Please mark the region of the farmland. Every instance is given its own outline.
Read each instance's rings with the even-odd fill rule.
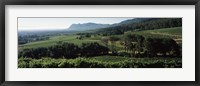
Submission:
[[[77,35],[65,35],[61,36],[51,36],[49,40],[42,41],[32,42],[22,45],[19,45],[19,50],[25,49],[28,48],[34,48],[43,47],[47,47],[53,45],[54,45],[58,42],[60,41],[64,42],[68,42],[78,44],[80,44],[84,42],[91,42],[100,41],[98,40],[90,40],[92,39],[80,40],[79,40],[75,38],[79,36]]]
[[[70,31],[65,30],[56,32],[51,31],[51,33],[45,32],[34,32],[24,33],[20,33],[18,37],[18,68],[182,68],[182,20],[178,18],[161,18],[155,19],[151,18],[147,19],[137,18],[139,19],[128,20],[121,23],[112,25],[106,24],[85,23],[81,24],[73,24],[68,28],[71,30],[76,30],[78,31]],[[96,27],[94,26],[99,27],[96,29],[90,29]],[[77,30],[81,29],[80,31]]]
[[[67,35],[55,36],[51,36],[49,40],[42,41],[32,42],[22,45],[19,45],[19,50],[22,50],[27,48],[31,48],[46,47],[53,45],[55,45],[58,41],[67,42],[74,43],[80,45],[81,43],[88,42],[99,42],[100,44],[100,41],[103,36],[97,36],[93,37],[95,36],[88,38],[84,38],[84,40],[79,40],[77,39],[78,35],[70,34],[72,35]],[[177,41],[181,41],[182,35],[182,28],[180,27],[176,27],[174,28],[166,28],[154,30],[150,30],[140,31],[133,32],[133,33],[142,35],[147,36],[163,37],[167,37],[172,38],[176,40],[177,39],[181,39]],[[119,37],[119,38],[123,36],[124,35],[113,35],[118,37]]]
[[[98,56],[100,57],[86,58],[79,58],[81,57],[74,59],[50,59],[46,57],[47,58],[37,59],[28,59],[19,58],[19,66],[20,68],[24,68],[28,67],[35,68],[39,67],[44,68],[52,68],[50,67],[59,68],[68,67],[68,68],[72,67],[85,68],[83,67],[107,68],[129,68],[127,67],[136,68],[146,68],[151,67],[158,68],[181,67],[182,59],[180,58],[163,58],[165,57],[160,58],[156,57],[152,58],[131,58],[119,56]],[[105,45],[100,41],[102,36],[91,37],[89,38],[85,38],[82,40],[77,39],[78,35],[62,35],[60,36],[51,36],[49,40],[33,42],[22,45],[19,45],[19,50],[28,49],[26,48],[31,48],[46,47],[54,45],[59,41],[73,43],[79,45],[82,43],[93,42],[97,42],[101,44],[101,45]],[[174,28],[166,28],[155,30],[149,30],[133,32],[133,33],[137,34],[141,34],[145,36],[167,37],[169,37],[175,39],[181,39],[181,29],[180,27],[176,27]],[[118,43],[120,42],[117,42],[115,46],[118,47],[118,51],[120,52],[124,51],[123,48],[124,47]],[[116,35],[114,36],[120,37],[124,36],[122,35]],[[177,41],[177,42],[181,43],[181,40]],[[111,47],[111,43],[109,43],[109,47]],[[79,63],[75,63],[78,61],[80,61]],[[81,64],[85,64],[86,65],[81,65]],[[99,65],[94,65],[97,64]]]

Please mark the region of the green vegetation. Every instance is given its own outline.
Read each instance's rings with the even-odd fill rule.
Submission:
[[[21,68],[182,68],[182,23],[182,19],[176,18],[163,19],[157,18],[159,19],[154,19],[135,19],[138,21],[136,22],[129,20],[128,23],[124,22],[120,24],[105,28],[100,28],[96,30],[92,30],[73,33],[62,33],[60,32],[55,34],[51,33],[51,35],[45,35],[41,34],[37,35],[26,35],[18,37],[19,41],[18,50],[18,67]]]
[[[182,39],[182,28],[180,27],[175,27],[171,28],[164,28],[153,30],[149,30],[139,31],[135,31],[132,33],[142,35],[146,37],[152,37],[167,38],[178,39]]]
[[[181,27],[182,25],[182,19],[180,18],[150,18],[152,19],[144,18],[140,18],[135,20],[141,20],[137,22],[134,21],[133,23],[127,23],[111,27],[101,29],[96,32],[99,34],[101,34],[105,36],[115,35],[119,35],[124,33],[125,32],[130,31],[134,31],[149,30],[153,30],[163,28]]]
[[[79,36],[76,35],[65,35],[61,36],[53,36],[49,38],[51,39],[42,41],[31,42],[23,45],[19,45],[19,50],[27,49],[28,47],[28,49],[33,48],[43,47],[47,47],[57,44],[57,42],[61,41],[62,42],[67,42],[76,44],[80,45],[82,43],[93,42],[97,42],[100,40],[90,40],[92,39],[80,40],[79,40],[75,38]]]
[[[78,36],[79,35],[75,35],[71,34],[73,35],[67,35],[55,36],[51,36],[48,40],[40,41],[32,42],[25,44],[19,45],[19,50],[21,50],[29,48],[29,49],[31,48],[46,47],[54,45],[59,41],[66,42],[68,42],[80,45],[80,44],[84,42],[84,43],[89,42],[99,42],[101,45],[101,42],[100,41],[103,36],[98,35],[90,37],[91,38],[84,38],[84,40],[80,40],[76,39]],[[167,28],[152,30],[136,31],[132,33],[139,34],[145,36],[163,37],[168,37],[170,36],[170,38],[174,38],[174,36],[172,36],[177,34],[181,39],[182,29],[181,27],[175,27],[173,28]],[[122,35],[112,35],[118,37],[120,38],[124,36]],[[156,32],[160,34],[153,34],[153,32]],[[164,34],[170,34],[168,35],[162,35]],[[169,35],[171,34],[171,36]]]
[[[65,59],[59,58],[61,59],[55,59],[47,57],[46,58],[38,59],[24,58],[20,58],[18,62],[18,67],[21,68],[181,68],[182,66],[182,62],[181,58],[175,58],[177,59],[171,58],[134,58],[126,58],[118,56],[98,56],[100,57],[88,58],[81,57],[74,59]]]
[[[180,27],[174,27],[172,28],[166,28],[154,30],[145,30],[147,31],[160,33],[164,33],[174,35],[182,35],[182,28]]]

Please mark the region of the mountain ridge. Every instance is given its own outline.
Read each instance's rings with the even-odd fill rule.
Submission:
[[[81,23],[83,24],[79,23],[77,24],[73,24],[66,30],[74,31],[78,31],[91,30],[101,28],[106,28],[110,26],[110,24],[105,24],[95,23],[90,22],[86,23]]]

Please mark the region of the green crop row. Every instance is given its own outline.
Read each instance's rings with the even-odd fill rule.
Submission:
[[[21,68],[181,68],[182,66],[182,60],[179,58],[170,58],[166,59],[156,58],[134,58],[134,59],[122,57],[107,57],[105,56],[103,57],[86,58],[80,57],[82,58],[70,59],[56,59],[45,57],[47,58],[38,59],[24,58],[20,58],[18,61],[18,67]],[[116,60],[116,59],[120,59],[121,60]]]

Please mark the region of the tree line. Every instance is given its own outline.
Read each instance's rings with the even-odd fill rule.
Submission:
[[[22,36],[18,36],[18,44],[20,45],[21,44],[25,44],[31,42],[38,41],[47,40],[50,38],[48,36],[44,36],[32,35],[24,35]]]
[[[113,36],[108,37],[102,37],[101,42],[105,45],[102,45],[96,42],[86,43],[82,43],[82,44],[78,46],[73,43],[62,42],[58,42],[56,45],[48,47],[42,47],[31,49],[23,49],[25,50],[19,52],[19,57],[30,58],[40,59],[42,57],[62,58],[68,58],[87,57],[91,57],[105,55],[112,55],[130,57],[156,57],[160,56],[165,57],[181,57],[181,48],[173,39],[169,38],[146,37],[144,37],[141,35],[129,33],[128,33],[121,37],[121,38]],[[121,43],[119,44],[123,46],[123,48],[122,50],[118,50],[116,49],[117,43]]]
[[[181,48],[174,40],[170,38],[166,38],[150,37],[146,37],[146,38],[141,35],[134,34],[128,33],[123,36],[125,37],[120,38],[112,36],[110,37],[102,37],[101,42],[107,46],[108,47],[109,42],[111,43],[111,47],[110,49],[112,53],[112,54],[126,56],[124,55],[131,57],[154,57],[161,56],[165,57],[167,56],[176,57],[180,57],[181,55]],[[118,52],[115,47],[117,46],[116,43],[118,41],[121,43],[119,44],[124,46],[124,52]]]
[[[104,55],[108,54],[109,48],[106,47],[101,45],[100,44],[96,42],[88,43],[82,43],[80,46],[76,45],[73,43],[62,42],[61,44],[59,41],[59,43],[53,46],[47,47],[41,47],[33,49],[24,49],[24,50],[19,52],[19,57],[30,58],[40,59],[41,57],[45,57],[62,58],[69,58],[84,57],[88,57]]]
[[[146,30],[151,30],[155,29],[166,28],[177,27],[182,26],[182,19],[180,18],[152,18],[154,19],[147,20],[142,22],[122,24],[111,27],[105,28],[100,29],[96,31],[96,34],[102,34],[104,36],[117,35],[122,34],[127,31],[131,31]]]

